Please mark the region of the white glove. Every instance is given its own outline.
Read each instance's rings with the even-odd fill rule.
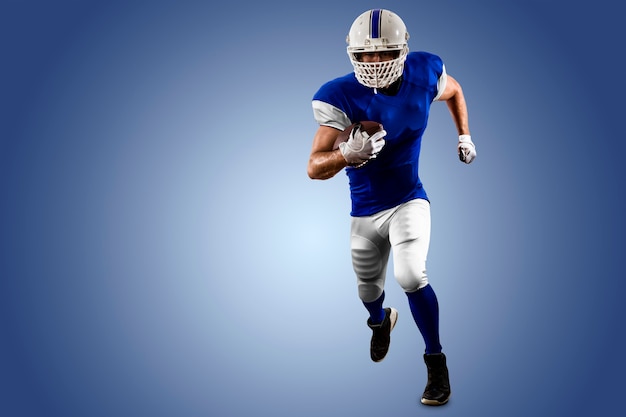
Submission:
[[[471,135],[460,135],[458,144],[457,148],[459,157],[459,159],[467,164],[471,163],[476,157],[476,151],[475,146],[471,139]]]
[[[339,144],[339,148],[343,156],[351,167],[352,166],[361,167],[371,159],[376,157],[385,144],[385,140],[383,139],[386,135],[386,131],[384,130],[377,132],[371,136],[365,131],[361,130],[361,125],[357,125],[350,134],[348,141]]]

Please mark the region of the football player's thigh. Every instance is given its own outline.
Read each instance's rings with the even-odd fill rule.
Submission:
[[[419,199],[404,204],[396,213],[390,225],[390,240],[392,245],[394,257],[394,274],[397,281],[405,291],[412,292],[427,285],[426,262],[430,240],[430,207],[428,201]]]
[[[389,240],[393,246],[412,240],[420,240],[427,250],[430,239],[431,224],[430,209],[430,203],[426,200],[420,199],[416,199],[403,204],[397,209],[391,221],[389,229]]]
[[[379,234],[374,223],[370,217],[356,217],[352,219],[351,236],[351,254],[353,267],[357,277],[359,296],[364,302],[369,302],[373,301],[379,297],[383,291],[387,266],[390,250],[390,246],[388,240]]]

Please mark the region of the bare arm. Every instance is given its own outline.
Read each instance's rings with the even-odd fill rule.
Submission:
[[[326,126],[320,126],[314,136],[312,148],[307,168],[307,173],[311,179],[318,179],[322,180],[331,178],[348,165],[347,162],[339,149],[332,150],[335,141],[341,130]]]
[[[459,135],[468,135],[470,134],[467,108],[466,103],[461,86],[452,76],[448,75],[445,90],[438,100],[441,101],[446,101],[449,110],[456,127]]]

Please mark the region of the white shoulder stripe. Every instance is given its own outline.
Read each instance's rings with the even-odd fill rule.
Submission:
[[[442,69],[442,73],[440,77],[439,78],[437,86],[437,92],[438,90],[436,97],[432,100],[434,101],[438,100],[445,90],[447,82],[447,75],[445,67],[445,65],[443,65]]]
[[[342,130],[351,125],[352,123],[346,114],[338,108],[328,103],[318,100],[313,100],[312,105],[315,119],[320,125],[327,126]]]

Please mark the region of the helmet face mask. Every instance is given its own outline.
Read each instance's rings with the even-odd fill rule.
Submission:
[[[352,23],[347,39],[348,46],[347,51],[357,79],[363,85],[373,88],[386,88],[398,79],[402,74],[408,50],[408,43],[409,35],[403,22],[396,14],[384,9],[373,9],[363,13]],[[364,59],[366,54],[376,54],[383,58],[377,61]]]

